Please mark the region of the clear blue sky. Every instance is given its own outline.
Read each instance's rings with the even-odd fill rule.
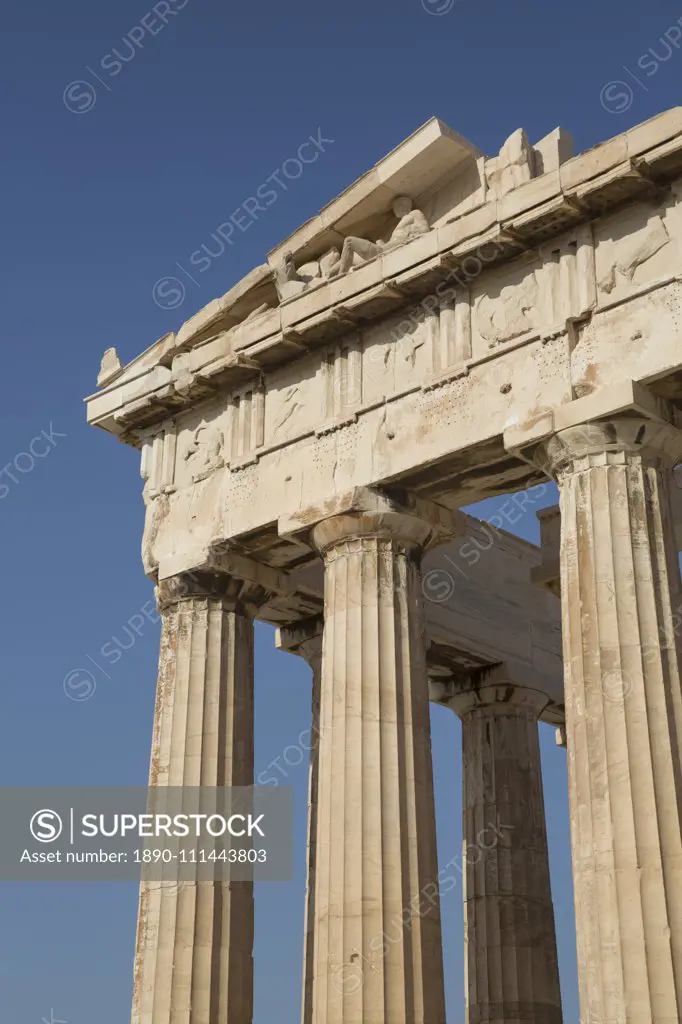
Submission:
[[[574,134],[577,150],[586,148],[678,103],[682,52],[660,40],[682,17],[682,2],[495,0],[367,0],[228,3],[215,0],[170,0],[164,26],[145,1],[4,0],[2,79],[9,97],[0,117],[2,145],[2,315],[6,366],[1,408],[0,467],[12,462],[41,431],[61,433],[47,456],[1,480],[0,516],[4,594],[0,650],[3,690],[0,724],[0,781],[4,784],[134,784],[146,781],[158,637],[152,624],[117,664],[98,671],[93,699],[78,704],[65,698],[61,680],[115,637],[128,644],[122,627],[153,596],[138,559],[143,515],[136,453],[86,426],[82,398],[93,390],[101,354],[113,345],[125,361],[236,282],[273,246],[433,114],[492,154],[519,125],[535,140],[560,124]],[[121,1024],[129,1015],[136,893],[132,885],[0,886],[0,1020],[5,1024],[40,1024],[42,1017],[77,1024]],[[298,875],[293,883],[263,886],[257,892],[256,1024],[298,1022],[303,896],[303,806],[308,772],[303,765],[289,770],[298,805]],[[334,144],[193,283],[187,277],[185,302],[171,311],[152,300],[154,282],[177,271],[223,221],[319,127]],[[274,651],[271,630],[259,628],[257,651],[257,771],[267,766],[308,724],[309,680],[306,665]],[[577,1020],[564,755],[543,728],[547,801],[567,1024]],[[448,860],[458,849],[460,822],[459,731],[455,717],[438,708],[433,717],[441,854]],[[443,904],[450,1023],[463,1021],[461,909],[458,889]],[[537,537],[531,511],[518,526],[525,537]]]

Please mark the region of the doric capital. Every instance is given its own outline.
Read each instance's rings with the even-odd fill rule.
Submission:
[[[502,665],[473,674],[465,679],[455,681],[453,685],[441,684],[442,692],[438,695],[433,691],[430,698],[446,705],[461,718],[472,712],[482,712],[495,716],[513,715],[525,712],[539,719],[551,700],[548,695],[535,689],[520,685],[511,679],[507,668]],[[440,684],[434,681],[434,689]]]
[[[281,517],[278,526],[279,536],[307,544],[323,554],[343,542],[354,540],[370,539],[398,543],[408,550],[418,550],[442,544],[455,538],[467,536],[467,522],[461,513],[401,489],[390,488],[359,487],[332,495],[325,502]]]
[[[560,478],[563,474],[601,464],[605,465],[621,463],[631,457],[638,457],[649,465],[663,469],[672,469],[682,458],[682,430],[670,424],[641,417],[625,415],[595,422],[588,422],[559,430],[538,445],[534,453],[534,462],[554,479]]]
[[[183,601],[198,600],[220,601],[226,610],[240,613],[252,617],[268,596],[264,588],[229,574],[205,571],[189,571],[161,580],[156,589],[157,604],[161,612]]]
[[[367,540],[378,540],[396,544],[409,552],[419,552],[425,547],[432,532],[431,526],[416,516],[391,510],[379,512],[369,511],[337,515],[318,524],[311,532],[311,539],[316,549],[325,556],[336,547],[346,542],[357,542],[361,544]]]
[[[434,535],[437,525],[420,514],[420,510],[409,505],[408,501],[370,489],[360,489],[351,496],[349,500],[345,497],[338,507],[330,509],[328,514],[319,517],[309,534],[310,544],[326,558],[338,547],[348,542],[355,542],[361,546],[366,542],[384,542],[397,545],[409,553],[420,552]]]

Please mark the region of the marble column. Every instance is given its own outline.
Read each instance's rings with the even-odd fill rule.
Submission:
[[[419,558],[431,529],[417,517],[390,510],[338,515],[314,527],[312,540],[325,559],[325,623],[323,644],[314,928],[313,1024],[444,1024],[445,1014],[427,675]]]
[[[318,619],[310,623],[278,630],[278,644],[280,648],[304,658],[312,669],[309,783],[307,841],[306,845],[307,863],[303,964],[302,1023],[308,1024],[312,1023],[312,988],[315,962],[314,941],[316,846],[319,763],[320,704],[323,619]]]
[[[561,1024],[562,1016],[555,928],[550,879],[537,717],[548,703],[546,695],[515,685],[495,668],[483,678],[462,688],[448,703],[462,720],[463,802],[463,844],[462,865],[464,900],[466,976],[466,1024]]]
[[[225,787],[253,785],[253,608],[243,582],[225,575],[193,573],[163,581],[157,592],[163,622],[149,786]],[[249,882],[162,882],[144,882],[141,887],[135,962],[132,1024],[236,1024],[251,1024],[253,1011],[253,884]]]
[[[315,908],[316,844],[319,773],[319,753],[322,635],[321,630],[300,644],[300,653],[311,667],[313,676],[311,704],[312,720],[311,726],[307,842],[307,875],[304,943],[304,964],[302,1016],[303,1024],[312,1024],[312,985],[314,969],[314,930]]]
[[[670,512],[671,469],[682,457],[682,434],[667,424],[626,416],[558,431],[536,453],[537,460],[558,482],[561,498],[561,583],[570,800],[581,1016],[582,1024],[674,1024],[682,1020],[682,702],[679,634],[682,594]]]

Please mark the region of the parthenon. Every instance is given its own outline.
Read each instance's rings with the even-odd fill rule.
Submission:
[[[560,1024],[562,1017],[537,722],[554,724],[567,757],[581,1024],[677,1024],[682,1018],[682,701],[679,666],[682,606],[676,530],[681,524],[673,471],[682,460],[682,108],[675,108],[576,156],[563,128],[534,143],[518,129],[491,158],[434,117],[267,255],[265,263],[125,366],[110,348],[87,406],[88,421],[140,450],[146,518],[141,554],[163,614],[150,780],[154,786],[244,786],[253,785],[253,619],[275,625],[280,649],[304,657],[312,669],[308,884],[302,933],[302,1024],[445,1024],[445,1009],[429,702],[448,705],[462,721],[463,837],[466,848],[494,820],[510,826],[464,873],[466,1024]],[[141,888],[132,1024],[251,1024],[253,1016],[253,890],[249,882],[198,883],[191,898],[170,887],[163,907]],[[541,548],[460,510],[483,499],[508,495],[533,515],[532,491],[557,484],[560,506],[541,512]]]

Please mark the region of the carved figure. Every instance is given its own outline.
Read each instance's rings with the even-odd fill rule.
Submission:
[[[345,275],[351,268],[356,256],[365,261],[408,242],[431,230],[424,214],[419,210],[412,208],[412,200],[408,197],[397,197],[392,206],[393,212],[398,219],[398,223],[388,239],[373,241],[351,235],[345,239],[339,262],[328,273],[329,278]]]
[[[321,277],[325,278],[329,278],[334,267],[340,262],[341,256],[340,250],[336,247],[332,247],[329,251],[321,256],[319,261],[320,273]]]
[[[168,514],[170,506],[169,497],[165,494],[159,494],[151,503],[145,494],[146,512],[141,551],[144,570],[147,575],[153,575],[158,568],[158,558],[155,553],[155,545],[162,526]]]
[[[537,309],[539,294],[535,274],[531,273],[517,285],[505,286],[495,300],[486,295],[481,296],[476,306],[478,330],[484,339],[494,346],[530,331],[538,326],[539,314]]]
[[[671,240],[664,222],[659,215],[655,215],[650,222],[649,229],[643,239],[627,250],[608,271],[599,283],[600,290],[610,294],[616,286],[617,273],[621,274],[626,280],[628,284],[633,285],[636,270],[645,263]]]
[[[293,296],[298,294],[307,287],[308,282],[298,275],[292,252],[287,252],[284,256],[283,262],[275,269],[274,274],[275,282],[279,298],[283,301]]]
[[[195,430],[192,440],[184,456],[186,462],[192,460],[193,477],[195,481],[208,475],[214,470],[221,467],[224,463],[222,452],[223,442],[223,436],[220,430],[202,425]]]
[[[297,269],[292,253],[286,253],[283,262],[274,272],[275,282],[280,300],[284,300],[298,294],[315,282],[321,282],[335,274],[331,273],[341,260],[341,253],[337,247],[332,247],[317,260],[311,260]]]
[[[295,417],[305,407],[303,402],[299,401],[300,395],[300,389],[298,385],[294,385],[287,389],[282,398],[282,408],[280,414],[276,420],[274,426],[274,432],[279,433],[290,420]]]

